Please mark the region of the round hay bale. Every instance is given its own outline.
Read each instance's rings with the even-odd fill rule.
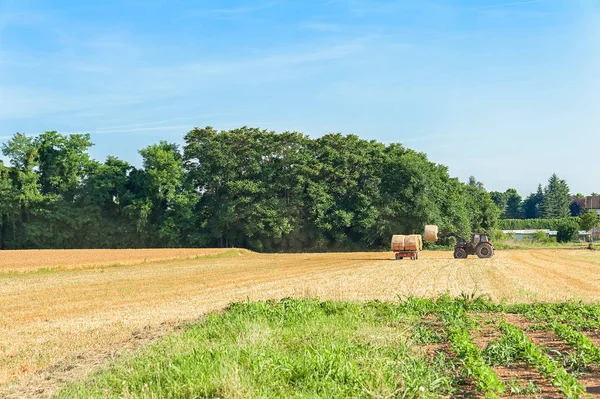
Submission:
[[[439,231],[438,226],[434,225],[429,225],[425,226],[425,241],[433,243],[437,241],[438,239],[438,235]]]
[[[404,235],[393,235],[391,243],[391,247],[392,251],[403,251],[405,246],[405,240],[406,236]]]
[[[410,251],[420,251],[422,248],[422,243],[421,236],[419,235],[410,235],[405,238],[404,242],[404,246],[405,250]]]

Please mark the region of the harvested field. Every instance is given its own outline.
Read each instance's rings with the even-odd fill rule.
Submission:
[[[186,322],[197,319],[207,312],[221,309],[232,301],[306,296],[340,300],[375,299],[395,301],[400,296],[434,297],[446,292],[452,295],[475,292],[512,303],[578,300],[600,302],[600,253],[582,250],[544,250],[498,251],[492,259],[454,260],[450,252],[423,252],[419,261],[394,261],[391,253],[282,254],[267,255],[235,250],[202,250],[49,251],[2,251],[0,261],[0,380],[3,385],[0,394],[11,392],[15,397],[51,395],[62,381],[82,376],[122,350],[136,347]]]
[[[67,269],[84,268],[94,266],[108,266],[134,264],[170,260],[179,260],[223,253],[227,251],[226,249],[106,249],[108,250],[99,249],[95,250],[37,250],[3,251],[0,258],[0,273],[33,271],[43,269]]]

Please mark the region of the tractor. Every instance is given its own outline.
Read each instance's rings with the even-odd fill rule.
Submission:
[[[450,233],[446,234],[442,234],[439,238],[455,237],[457,240],[454,250],[454,258],[459,259],[465,259],[470,255],[476,255],[480,258],[491,258],[494,254],[494,248],[492,243],[489,239],[487,233],[473,233],[471,236],[471,241],[467,242],[464,238],[455,233]]]

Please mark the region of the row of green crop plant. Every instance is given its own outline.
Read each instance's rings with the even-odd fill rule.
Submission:
[[[446,325],[447,338],[451,348],[456,355],[458,360],[462,363],[462,374],[467,378],[472,378],[478,390],[483,393],[487,397],[494,398],[506,391],[506,387],[497,374],[485,361],[482,351],[474,344],[471,338],[470,330],[476,327],[475,323],[468,315],[464,306],[460,302],[457,306],[450,306],[440,310],[439,317]]]
[[[479,391],[487,397],[492,398],[504,393],[516,394],[525,392],[534,393],[540,391],[534,383],[524,385],[514,381],[501,381],[492,367],[501,365],[508,366],[520,362],[524,362],[538,370],[544,376],[568,398],[579,398],[585,391],[583,385],[564,367],[569,367],[575,372],[580,370],[579,366],[585,367],[589,364],[600,364],[600,349],[587,337],[572,327],[591,328],[597,327],[600,314],[600,306],[576,303],[520,305],[499,305],[478,297],[464,295],[453,301],[443,298],[434,302],[412,298],[407,303],[409,309],[417,309],[417,314],[424,315],[435,313],[445,325],[446,338],[461,364],[461,375],[472,380]],[[521,313],[537,321],[560,320],[570,321],[573,325],[563,324],[558,322],[538,324],[538,328],[551,329],[577,352],[568,356],[562,364],[529,339],[521,329],[505,321],[500,321],[499,328],[502,335],[499,339],[491,341],[483,352],[471,340],[471,331],[478,329],[479,325],[471,316],[473,312]]]
[[[557,322],[569,325],[579,330],[586,330],[590,331],[600,328],[600,304],[588,304],[581,302],[568,302],[566,303],[542,303],[506,306],[505,311],[512,313],[518,313],[524,315],[528,320],[546,323],[553,323]]]
[[[485,351],[485,357],[488,363],[494,366],[502,365],[507,366],[522,361],[535,368],[543,375],[568,398],[579,398],[585,391],[585,387],[558,362],[546,353],[537,345],[531,341],[521,329],[505,321],[500,321],[499,327],[502,334],[500,338],[489,343]]]

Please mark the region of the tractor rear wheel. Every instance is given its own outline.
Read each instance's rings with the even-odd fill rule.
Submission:
[[[489,258],[493,256],[494,250],[493,252],[493,247],[489,244],[485,243],[481,243],[478,247],[477,246],[476,253],[479,258]]]
[[[457,259],[466,259],[468,255],[465,249],[463,248],[456,248],[454,252],[454,258]]]

